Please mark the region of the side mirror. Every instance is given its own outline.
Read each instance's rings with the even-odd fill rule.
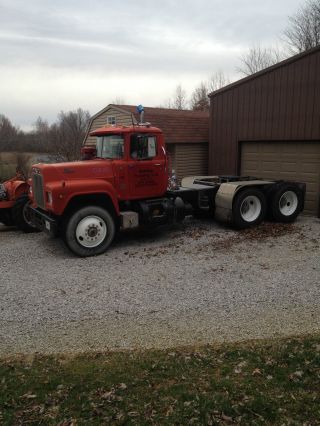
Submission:
[[[81,160],[83,161],[92,159],[96,157],[97,153],[97,151],[95,147],[85,146],[84,145],[81,149],[80,154],[81,152]]]

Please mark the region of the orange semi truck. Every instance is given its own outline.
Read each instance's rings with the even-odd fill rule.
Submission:
[[[158,225],[182,221],[188,215],[197,215],[203,212],[221,221],[226,222],[239,229],[257,225],[266,218],[282,222],[292,222],[303,209],[306,186],[302,183],[260,179],[252,177],[222,176],[204,176],[183,178],[181,186],[168,189],[169,175],[169,165],[162,131],[145,122],[134,126],[103,127],[90,133],[97,138],[96,148],[85,148],[86,153],[91,159],[79,162],[52,164],[40,164],[33,166],[30,193],[31,203],[28,207],[28,216],[34,226],[51,234],[61,236],[70,250],[75,254],[82,257],[98,255],[106,251],[112,242],[117,231],[123,229]]]

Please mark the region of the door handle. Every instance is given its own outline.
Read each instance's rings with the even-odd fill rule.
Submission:
[[[154,166],[162,166],[162,164],[160,163],[155,163]]]

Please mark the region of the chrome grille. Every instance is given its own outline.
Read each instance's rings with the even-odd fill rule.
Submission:
[[[44,209],[45,207],[44,195],[43,184],[43,179],[42,175],[38,174],[33,174],[32,181],[32,188],[34,196],[37,206]]]

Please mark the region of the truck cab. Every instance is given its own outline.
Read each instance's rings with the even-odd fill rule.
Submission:
[[[113,126],[103,127],[91,132],[91,136],[96,136],[96,148],[91,150],[91,158],[84,161],[53,164],[37,164],[32,167],[32,183],[30,190],[32,221],[40,228],[54,234],[61,233],[70,249],[80,255],[99,254],[101,250],[101,243],[109,234],[112,241],[116,229],[123,227],[133,227],[139,223],[148,221],[150,213],[150,205],[154,204],[152,210],[158,219],[168,215],[164,212],[167,206],[162,200],[166,193],[168,185],[168,162],[162,130],[148,125],[141,125],[115,127]],[[86,207],[88,214],[88,206],[91,213],[87,218],[70,230],[73,216]]]
[[[96,158],[100,160],[106,160],[111,162],[113,171],[114,181],[114,187],[116,188],[119,200],[130,200],[161,196],[166,192],[168,183],[168,176],[167,161],[162,132],[155,127],[142,126],[131,128],[101,128],[90,134],[97,137],[96,148]]]

